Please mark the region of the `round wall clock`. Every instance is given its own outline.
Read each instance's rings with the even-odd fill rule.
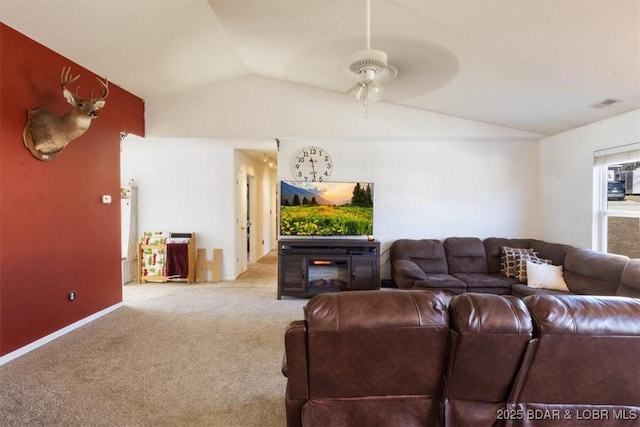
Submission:
[[[310,146],[299,150],[295,155],[292,162],[292,171],[296,180],[301,181],[307,181],[316,182],[327,181],[331,174],[333,169],[333,162],[328,152],[321,148],[314,146]]]

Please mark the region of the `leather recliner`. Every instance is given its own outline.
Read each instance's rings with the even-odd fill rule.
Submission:
[[[360,291],[322,294],[312,298],[305,308],[305,320],[291,323],[285,333],[285,361],[282,372],[288,377],[286,400],[288,426],[391,425],[414,426],[439,425],[437,401],[441,393],[443,368],[447,353],[449,330],[447,296],[426,291],[400,291],[394,292]]]
[[[560,426],[630,426],[640,424],[640,366],[637,362],[640,351],[640,299],[610,296],[558,295],[535,295],[518,300],[511,296],[471,293],[457,295],[415,290],[343,292],[317,295],[306,304],[304,320],[291,322],[285,333],[285,358],[282,371],[287,377],[286,404],[287,426],[425,426],[442,425],[551,427]]]
[[[449,309],[451,336],[450,357],[445,377],[445,382],[442,402],[444,426],[455,426],[478,425],[491,426],[498,421],[497,415],[504,409],[521,362],[532,336],[533,329],[530,315],[523,301],[515,297],[490,294],[466,293],[451,298]]]
[[[507,426],[548,426],[567,425],[592,426],[627,426],[640,424],[640,367],[638,363],[640,352],[640,300],[631,298],[564,295],[563,296],[535,295],[524,299],[534,323],[534,336],[513,388],[506,414]]]

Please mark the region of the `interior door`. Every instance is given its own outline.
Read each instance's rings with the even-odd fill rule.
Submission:
[[[246,225],[247,255],[247,259],[248,263],[253,262],[254,252],[254,245],[255,227],[253,227],[254,217],[253,198],[254,200],[253,187],[254,177],[250,175],[247,175],[247,208]]]
[[[242,172],[238,172],[236,182],[236,199],[237,205],[235,222],[236,238],[236,276],[247,270],[248,263],[247,260],[248,255],[247,234],[248,199],[247,182],[247,175]]]

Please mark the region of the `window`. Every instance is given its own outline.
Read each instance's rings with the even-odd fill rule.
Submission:
[[[640,258],[640,144],[633,145],[594,152],[596,194],[598,210],[596,229],[597,248],[605,252],[625,255],[634,258]]]

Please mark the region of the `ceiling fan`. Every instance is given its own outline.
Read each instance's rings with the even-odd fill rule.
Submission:
[[[370,44],[370,0],[366,0],[366,50],[361,50],[354,53],[350,60],[349,71],[359,80],[354,86],[347,91],[348,95],[363,101],[363,105],[365,109],[365,118],[368,118],[368,103],[380,101],[382,93],[382,88],[379,83],[391,80],[396,77],[398,73],[397,68],[387,62],[387,53],[379,50],[371,49]]]

